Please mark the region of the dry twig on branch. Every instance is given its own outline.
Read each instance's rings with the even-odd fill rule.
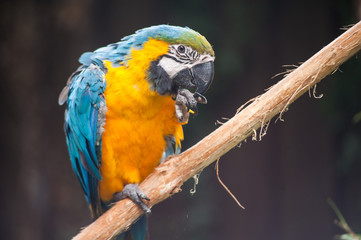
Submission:
[[[359,22],[313,56],[262,95],[254,99],[254,101],[228,121],[195,145],[186,151],[178,155],[169,157],[166,161],[156,168],[154,172],[141,183],[140,187],[146,194],[151,199],[149,203],[150,207],[164,200],[170,196],[180,191],[181,185],[188,179],[219,158],[249,136],[253,134],[257,134],[256,130],[261,127],[263,130],[267,125],[268,121],[278,114],[280,118],[289,105],[304,93],[309,90],[326,76],[334,71],[344,62],[361,49],[361,22]],[[142,212],[134,203],[127,199],[117,203],[108,211],[74,237],[73,240],[82,240],[97,239],[99,240],[110,239],[128,228],[135,220],[141,216]],[[261,130],[260,136],[263,134]]]

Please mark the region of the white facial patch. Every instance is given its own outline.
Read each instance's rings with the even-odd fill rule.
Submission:
[[[169,57],[164,57],[159,61],[158,65],[162,67],[167,73],[172,80],[181,70],[188,68],[191,68],[196,65],[199,64],[211,61],[214,61],[214,57],[207,54],[206,55],[202,55],[194,61],[191,63],[186,63],[178,62],[175,60]]]
[[[187,65],[178,62],[171,58],[165,57],[164,57],[159,61],[158,65],[162,67],[167,73],[171,79],[179,72],[184,69],[187,68]]]

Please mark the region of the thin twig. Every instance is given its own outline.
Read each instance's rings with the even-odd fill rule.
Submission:
[[[219,182],[228,193],[234,200],[238,205],[240,207],[243,209],[245,209],[245,208],[232,193],[228,188],[223,182],[220,178],[219,173],[219,160],[221,159],[217,159],[216,164],[216,172],[217,178]]]

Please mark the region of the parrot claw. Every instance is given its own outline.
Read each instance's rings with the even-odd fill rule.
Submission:
[[[151,201],[150,200],[143,191],[139,188],[138,184],[128,184],[123,188],[122,192],[118,192],[114,194],[114,199],[115,201],[119,201],[128,197],[129,198],[143,210],[146,214],[150,214],[151,213],[151,209],[142,201],[143,199],[149,201]]]
[[[206,97],[205,97],[199,93],[197,92],[195,92],[193,96],[196,100],[197,102],[198,103],[203,104],[207,104],[207,100]]]
[[[189,118],[189,109],[187,105],[187,101],[185,97],[181,95],[177,95],[175,102],[175,111],[178,121],[178,122],[183,123],[187,122]]]
[[[187,122],[189,118],[189,110],[192,110],[194,113],[194,115],[197,115],[198,113],[197,103],[203,103],[205,98],[201,95],[194,95],[187,89],[180,89],[175,99],[176,114],[179,122],[182,123]]]

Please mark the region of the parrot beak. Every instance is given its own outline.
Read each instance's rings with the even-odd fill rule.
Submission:
[[[213,80],[214,72],[214,64],[212,60],[208,62],[196,65],[192,68],[194,79],[195,84],[197,88],[195,94],[197,94],[201,96],[207,91]]]
[[[173,78],[173,82],[179,87],[188,89],[194,91],[194,98],[199,99],[199,103],[206,103],[206,98],[202,95],[207,91],[213,80],[214,72],[214,65],[213,61],[207,61],[209,62],[201,63],[196,65],[191,68],[187,68],[182,70]]]

